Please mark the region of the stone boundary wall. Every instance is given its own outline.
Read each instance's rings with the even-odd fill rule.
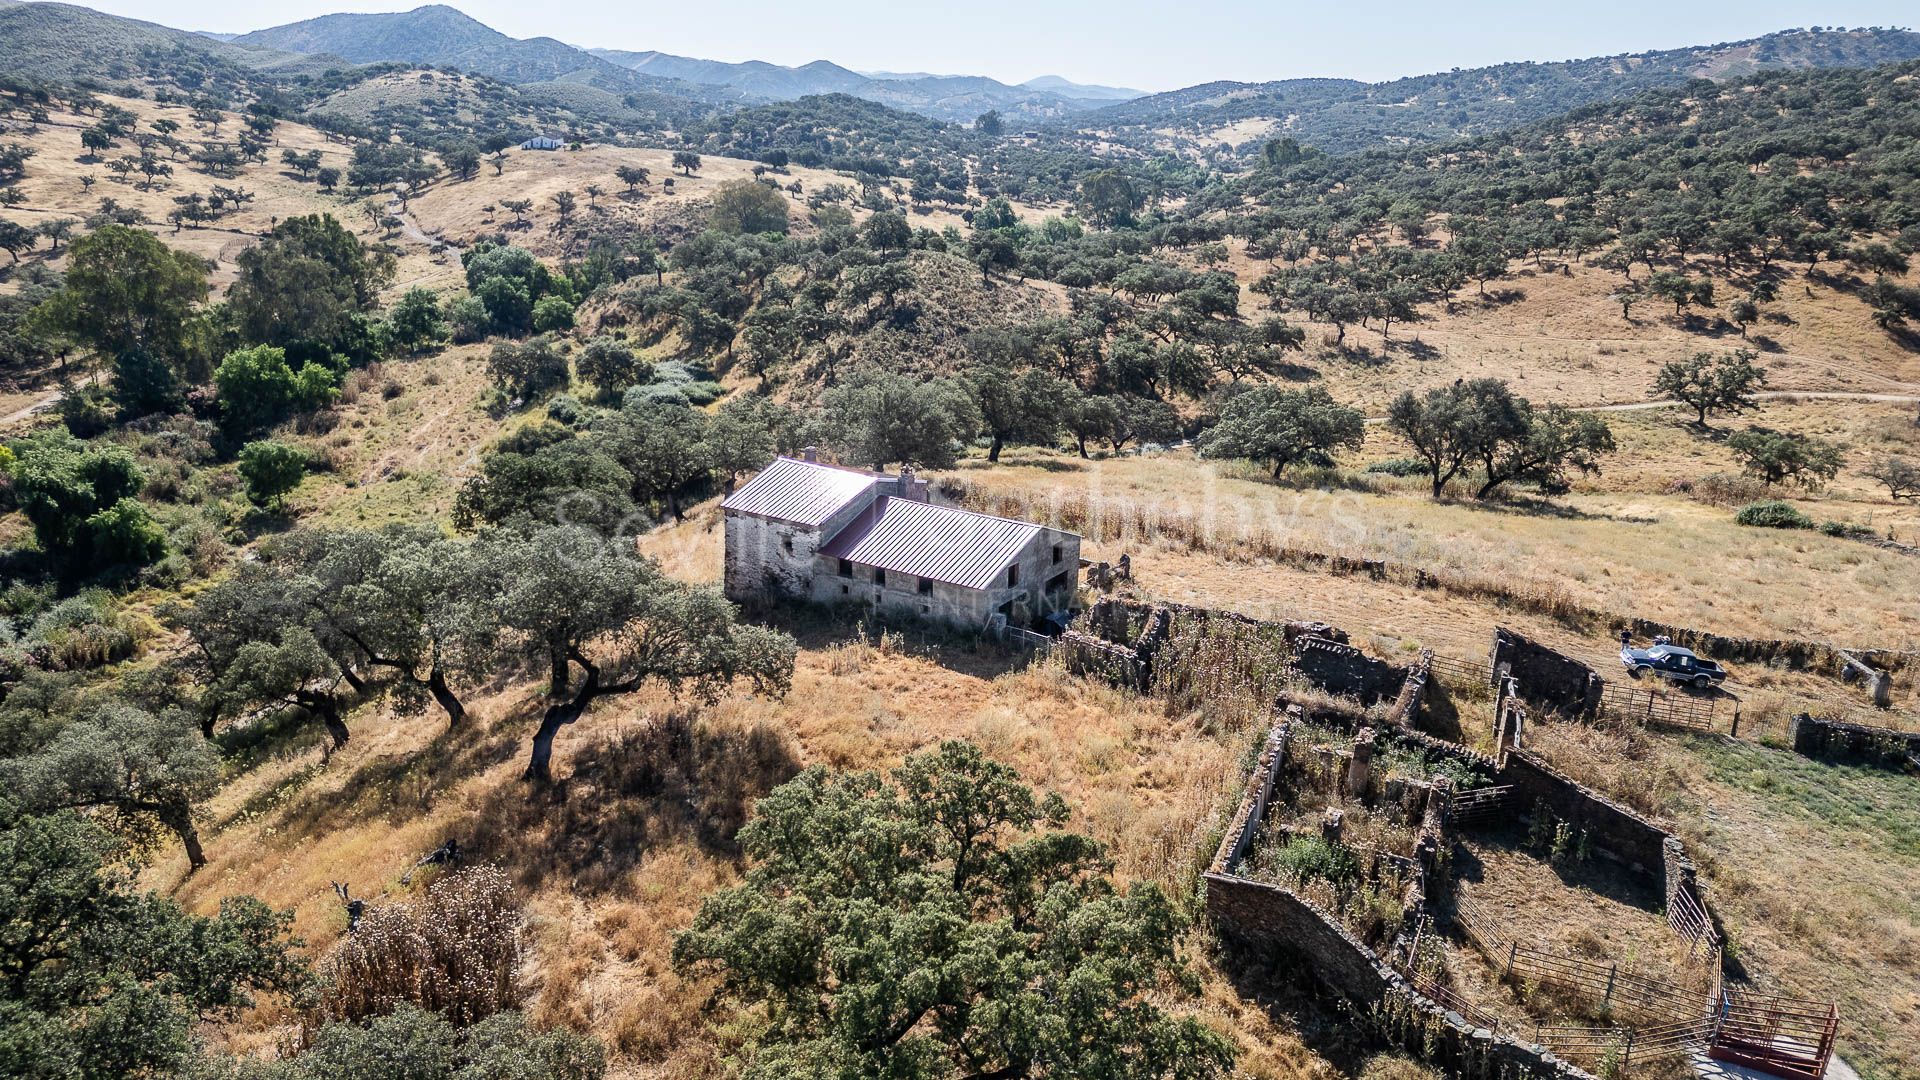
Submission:
[[[1793,750],[1802,756],[1823,761],[1865,764],[1894,769],[1914,768],[1920,761],[1920,733],[1840,722],[1801,714],[1790,721],[1789,736]]]
[[[1873,649],[1844,649],[1821,642],[1799,640],[1753,639],[1724,636],[1705,631],[1638,618],[1612,620],[1611,630],[1630,629],[1635,635],[1647,638],[1666,636],[1675,644],[1722,662],[1751,663],[1808,671],[1838,677],[1847,665],[1849,656],[1855,657],[1884,671],[1897,672],[1920,665],[1920,652]]]

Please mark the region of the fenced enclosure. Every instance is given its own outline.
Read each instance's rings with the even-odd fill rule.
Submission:
[[[1599,707],[1600,714],[1610,718],[1698,731],[1713,731],[1718,698],[1712,697],[1668,693],[1657,689],[1607,683],[1602,690]]]
[[[1571,1060],[1591,1065],[1605,1064],[1623,1073],[1633,1064],[1709,1049],[1715,1027],[1713,990],[1679,985],[1621,970],[1619,965],[1566,956],[1524,946],[1498,929],[1499,924],[1473,902],[1459,897],[1454,918],[1463,935],[1504,978],[1526,985],[1553,987],[1582,997],[1602,1014],[1627,1013],[1646,1022],[1633,1025],[1588,1025],[1506,1022],[1503,1029],[1515,1037],[1529,1040]]]

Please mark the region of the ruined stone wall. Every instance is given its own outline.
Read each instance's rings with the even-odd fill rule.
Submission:
[[[1407,677],[1408,671],[1370,656],[1350,645],[1310,634],[1293,638],[1294,665],[1298,672],[1315,685],[1332,694],[1354,697],[1369,705],[1398,695]]]
[[[1586,832],[1594,844],[1637,871],[1649,874],[1660,874],[1665,864],[1665,843],[1669,834],[1630,809],[1575,782],[1527,751],[1516,749],[1509,752],[1495,783],[1514,785],[1517,810],[1527,814],[1539,802],[1557,817]]]
[[[1496,628],[1490,667],[1497,673],[1504,669],[1518,681],[1523,696],[1530,702],[1568,716],[1587,716],[1598,710],[1604,680],[1589,666],[1504,628]]]
[[[1264,817],[1286,755],[1289,728],[1283,723],[1272,728],[1235,815],[1205,877],[1207,915],[1229,953],[1242,964],[1280,967],[1276,959],[1303,959],[1318,981],[1354,1005],[1356,1015],[1367,1018],[1378,1038],[1412,1051],[1451,1075],[1552,1080],[1591,1080],[1590,1075],[1560,1060],[1548,1051],[1475,1026],[1419,992],[1332,917],[1279,885],[1240,878],[1233,870],[1248,851]],[[1443,780],[1424,803],[1420,856],[1431,858],[1447,828],[1448,788]],[[1416,858],[1416,879],[1407,898],[1417,906],[1424,903],[1428,885],[1425,858]]]
[[[1896,769],[1912,768],[1920,761],[1920,733],[1833,721],[1803,714],[1793,718],[1789,730],[1792,747],[1797,754],[1820,760],[1867,764]]]

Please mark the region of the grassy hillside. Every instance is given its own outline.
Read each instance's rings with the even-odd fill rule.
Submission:
[[[186,91],[205,89],[228,94],[258,81],[262,72],[287,75],[316,74],[339,62],[323,57],[298,57],[278,50],[240,47],[151,23],[103,14],[84,7],[58,3],[17,3],[0,8],[0,42],[5,42],[9,76],[62,84],[82,80],[119,83],[166,74],[167,81]]]
[[[553,704],[551,639],[493,652],[518,610],[498,604],[497,562],[387,564],[350,594],[282,574],[310,532],[421,524],[458,542],[512,543],[533,523],[473,497],[496,481],[534,514],[619,510],[620,559],[639,551],[666,575],[663,595],[715,582],[723,567],[719,494],[773,454],[813,441],[851,460],[873,415],[931,480],[937,499],[1054,522],[1085,534],[1083,556],[1129,557],[1138,596],[1307,620],[1324,619],[1377,656],[1480,658],[1503,625],[1613,672],[1613,623],[1630,617],[1728,634],[1920,652],[1920,502],[1895,498],[1867,468],[1893,455],[1920,462],[1920,350],[1897,305],[1918,285],[1919,68],[1772,73],[1654,90],[1511,131],[1420,149],[1280,159],[1229,182],[1190,162],[1113,144],[1105,160],[1066,145],[999,140],[843,95],[686,118],[657,147],[612,129],[608,90],[389,66],[337,71],[254,112],[257,157],[217,154],[248,129],[254,67],[230,72],[233,107],[9,88],[0,235],[0,755],[42,762],[56,738],[103,703],[135,706],[172,725],[206,766],[183,798],[207,863],[149,811],[94,806],[140,861],[140,882],[200,913],[253,893],[290,917],[309,957],[347,940],[333,883],[379,907],[417,899],[419,858],[449,837],[504,872],[527,910],[519,1002],[538,1023],[602,1039],[610,1076],[679,1080],[727,1074],[766,1031],[672,955],[674,935],[747,870],[737,832],[764,795],[799,770],[886,768],[949,737],[978,746],[1057,795],[1121,880],[1166,889],[1179,911],[1199,911],[1198,881],[1270,715],[1274,696],[1205,679],[1209,696],[1174,704],[1008,653],[968,629],[887,628],[816,611],[758,610],[740,617],[791,634],[797,646],[786,693],[740,688],[707,700],[655,683],[590,703],[559,729],[550,786],[524,778],[529,740]],[[1908,668],[1875,711],[1857,684],[1761,664],[1733,664],[1717,718],[1739,709],[1741,740],[1532,724],[1527,735],[1559,766],[1679,829],[1700,862],[1741,964],[1760,986],[1842,1002],[1842,1051],[1874,1080],[1920,1069],[1912,915],[1920,877],[1912,782],[1811,762],[1778,749],[1800,711],[1920,730],[1920,686]],[[1472,481],[1432,494],[1393,427],[1345,414],[1354,432],[1319,460],[1284,469],[1196,453],[1248,388],[1322,389],[1375,419],[1400,392],[1498,376],[1540,408],[1625,406],[1602,414],[1612,439],[1565,487],[1518,483],[1476,498]],[[1240,1050],[1238,1075],[1273,1080],[1430,1079],[1408,1065],[1374,1061],[1354,1020],[1285,985],[1254,997],[1227,971],[1204,928],[1180,938],[1191,986],[1167,985],[1150,999],[1198,1019]],[[113,220],[207,261],[208,296],[196,276],[169,319],[174,332],[112,350],[63,319],[84,288],[73,245]],[[425,702],[442,640],[405,662],[312,610],[350,620],[401,588],[485,591],[422,618],[461,660],[449,665],[464,721]],[[1688,410],[1650,399],[1660,365],[1751,347],[1772,392],[1697,424]],[[1732,437],[1750,427],[1821,439],[1845,455],[1828,483],[1766,485],[1746,473]],[[211,1017],[193,1029],[217,1047],[260,1056],[292,1051],[315,1022],[296,1000]],[[244,607],[271,617],[234,631],[259,669],[217,676],[193,615]],[[556,126],[581,135],[581,148],[493,156],[459,143]],[[59,532],[29,519],[18,493],[101,499]],[[1817,527],[1761,528],[1737,523],[1742,504],[1777,498]],[[600,638],[570,658],[580,668],[623,661],[624,639]],[[1817,34],[1775,41],[1772,63],[1826,54]],[[184,68],[136,42],[120,48],[136,71]],[[610,591],[560,577],[568,615]],[[1329,573],[1333,556],[1381,561],[1379,576]],[[65,806],[49,794],[42,765],[12,795]],[[408,166],[355,187],[355,159]],[[335,746],[318,718],[335,706],[350,738]],[[854,390],[881,390],[883,409],[846,407]],[[324,213],[343,234],[290,220]]]
[[[1288,137],[1332,153],[1494,132],[1589,104],[1627,97],[1643,90],[1696,78],[1731,79],[1763,70],[1871,66],[1920,56],[1920,33],[1878,28],[1847,31],[1787,31],[1740,42],[1549,63],[1514,63],[1373,83],[1334,79],[1302,79],[1265,83],[1216,82],[1148,96],[1100,110],[1073,122],[1079,130],[1112,133],[1138,145],[1202,152],[1224,142],[1242,152],[1255,151],[1270,138]]]

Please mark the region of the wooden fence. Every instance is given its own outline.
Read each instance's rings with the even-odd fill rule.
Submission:
[[[1654,689],[1608,683],[1603,686],[1599,707],[1601,715],[1617,719],[1698,731],[1713,731],[1718,698],[1673,694]]]

